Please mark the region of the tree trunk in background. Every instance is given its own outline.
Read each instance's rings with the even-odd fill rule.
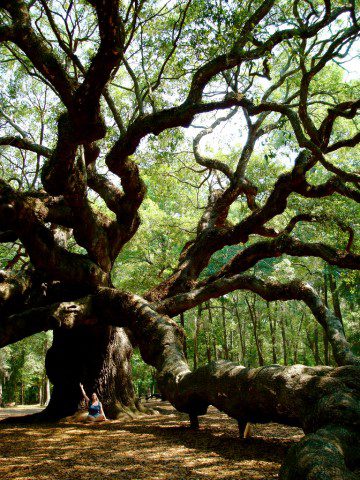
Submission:
[[[211,362],[212,360],[211,340],[211,335],[212,337],[210,325],[209,316],[208,316],[206,321],[204,317],[204,332],[206,348],[206,354],[208,362]],[[206,305],[203,309],[204,310],[208,309]]]
[[[340,320],[343,326],[344,327],[339,298],[336,282],[336,280],[332,273],[330,273],[329,276],[329,283],[332,296],[333,308],[335,314]]]
[[[46,406],[48,405],[51,397],[50,382],[49,378],[46,376],[45,380],[44,399],[43,397],[44,405]]]
[[[283,315],[280,315],[280,319],[281,335],[283,351],[284,366],[288,364],[288,356],[286,338],[286,334],[284,320]]]
[[[220,297],[221,307],[222,324],[223,328],[223,334],[224,344],[223,342],[224,350],[224,359],[229,360],[228,336],[227,333],[226,316],[225,305],[225,301],[223,297]]]
[[[272,349],[272,359],[274,364],[278,363],[277,362],[276,343],[276,318],[272,319],[271,311],[269,302],[267,302],[267,308],[269,321],[271,337]]]
[[[207,361],[210,362],[212,361],[212,354],[210,340],[210,336],[208,332],[206,334],[205,332],[206,338],[206,349]]]
[[[234,303],[236,319],[237,319],[238,328],[240,340],[241,352],[241,356],[240,363],[243,364],[245,363],[246,355],[246,335],[245,320],[242,321],[239,312],[238,308],[236,303]]]
[[[40,387],[41,389],[40,400],[39,404],[43,406],[47,406],[50,400],[50,396],[51,392],[50,391],[50,382],[45,373],[44,378],[43,376]]]
[[[326,331],[327,330],[323,330],[323,334],[324,352],[324,364],[326,365],[330,365],[329,343],[328,337]],[[324,303],[327,308],[328,306],[328,295],[327,280],[327,276],[325,272],[324,274]]]
[[[194,323],[195,323],[194,327],[193,348],[194,348],[193,355],[194,368],[197,368],[198,364],[198,336],[200,331],[201,323],[201,318],[202,308],[200,304],[197,309],[197,314],[194,319]]]
[[[16,384],[15,384],[13,389],[10,391],[9,400],[8,398],[9,403],[11,403],[15,402],[17,405],[18,401],[18,389]]]
[[[234,361],[233,354],[234,334],[233,330],[230,330],[229,335],[229,359],[232,361]]]
[[[318,327],[319,326],[315,325],[314,332],[314,355],[315,363],[316,365],[320,365],[322,363],[320,358],[319,349],[319,332]]]
[[[214,333],[214,327],[210,301],[209,300],[206,304],[208,310],[209,322],[211,326],[211,331],[212,329],[211,335],[214,353],[214,356],[215,360],[218,360],[218,356],[216,344],[216,339]]]
[[[300,334],[305,314],[303,313],[301,318],[299,326],[294,343],[294,364],[297,364],[298,362],[298,358],[299,342],[301,337]]]
[[[261,346],[258,329],[258,319],[256,314],[255,305],[255,303],[252,307],[247,297],[245,295],[245,300],[247,304],[250,316],[250,317],[253,327],[254,336],[257,352],[259,364],[260,366],[264,366],[265,362],[263,356]]]
[[[45,376],[43,376],[40,382],[40,388],[39,403],[41,406],[45,406],[45,387]]]
[[[308,344],[312,352],[314,359],[315,364],[318,365],[322,364],[321,359],[319,353],[319,342],[318,340],[319,334],[317,325],[315,325],[313,335],[308,331],[306,332],[308,341]]]
[[[93,326],[95,327],[79,327],[70,331],[54,330],[54,338],[52,347],[48,351],[46,358],[46,368],[49,379],[54,385],[51,398],[45,413],[51,417],[65,417],[75,413],[82,398],[79,383],[83,383],[86,392],[89,397],[95,391],[103,405],[106,415],[110,418],[115,418],[122,413],[136,410],[135,397],[132,381],[130,360],[132,353],[132,347],[127,335],[123,329],[111,327]]]

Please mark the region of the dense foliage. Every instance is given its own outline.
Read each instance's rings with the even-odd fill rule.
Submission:
[[[46,350],[46,373],[54,385],[48,407],[36,417],[49,420],[75,414],[81,395],[79,383],[100,396],[109,419],[140,410],[131,381],[131,355],[137,395],[157,388],[180,411],[188,413],[193,428],[211,404],[237,420],[241,435],[248,421],[276,421],[302,427],[306,435],[288,454],[279,477],[284,480],[312,478],[320,472],[324,479],[336,471],[339,479],[352,478],[351,467],[360,463],[359,433],[359,297],[356,291],[360,271],[358,204],[360,200],[360,179],[358,167],[360,88],[356,75],[359,22],[355,0],[257,0],[242,2],[227,0],[68,0],[0,0],[0,156],[0,326],[1,386],[6,401],[47,401],[49,391],[42,360]],[[46,333],[53,330],[52,346]]]

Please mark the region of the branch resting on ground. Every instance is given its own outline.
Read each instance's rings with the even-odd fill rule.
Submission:
[[[299,365],[287,367],[276,365],[251,369],[226,361],[214,362],[191,373],[183,352],[183,331],[171,319],[156,312],[152,306],[140,297],[113,289],[102,288],[95,294],[75,302],[66,302],[12,316],[5,323],[1,321],[1,347],[12,339],[3,330],[11,331],[10,324],[14,325],[13,333],[20,331],[15,326],[21,324],[23,330],[29,325],[26,335],[30,334],[29,329],[70,328],[86,324],[98,322],[129,328],[145,361],[157,369],[159,386],[162,393],[178,410],[188,413],[194,422],[199,415],[205,414],[209,405],[213,405],[238,421],[239,427],[245,427],[247,422],[260,423],[275,421],[289,425],[301,426],[308,435],[297,445],[291,449],[282,468],[281,478],[285,480],[300,478],[298,472],[302,472],[302,478],[310,480],[319,467],[319,458],[338,472],[337,478],[342,480],[354,478],[346,465],[358,465],[360,449],[350,448],[359,445],[359,437],[356,433],[360,426],[360,366],[349,366],[337,368],[327,367],[310,367]],[[325,470],[324,479],[333,479],[330,473]],[[330,449],[331,456],[327,455],[323,448]],[[336,460],[331,459],[332,452],[336,451]],[[312,444],[315,440],[316,449]]]

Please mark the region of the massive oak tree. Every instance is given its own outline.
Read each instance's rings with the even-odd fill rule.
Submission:
[[[352,168],[354,151],[360,137],[353,127],[360,104],[355,89],[342,87],[335,92],[322,73],[350,58],[359,30],[354,2],[265,0],[248,2],[73,0],[66,2],[38,0],[0,0],[0,34],[3,82],[12,82],[11,110],[2,105],[2,177],[0,181],[0,242],[19,249],[0,277],[0,348],[42,330],[54,330],[54,341],[46,359],[47,372],[55,387],[44,417],[57,418],[75,413],[80,397],[79,382],[100,395],[109,416],[115,417],[123,410],[136,408],[129,363],[133,346],[139,347],[143,360],[157,369],[161,392],[179,410],[189,414],[193,427],[212,404],[238,421],[241,433],[247,422],[277,421],[302,427],[307,435],[289,454],[281,470],[281,478],[354,478],[351,470],[359,464],[360,362],[346,339],[342,322],[326,305],[310,283],[294,279],[283,283],[251,273],[260,261],[286,255],[292,257],[316,257],[339,268],[360,269],[360,256],[354,252],[354,228],[333,215],[330,219],[307,208],[309,198],[321,202],[332,196],[359,203],[359,174]],[[215,362],[191,372],[183,352],[184,332],[172,318],[208,300],[236,290],[250,290],[268,301],[302,300],[325,331],[338,367],[272,366],[250,369],[228,362]],[[140,224],[139,209],[147,191],[137,154],[152,156],[143,144],[155,135],[170,143],[178,128],[190,127],[197,117],[206,124],[193,138],[191,156],[196,163],[191,173],[213,179],[205,207],[178,257],[178,266],[142,297],[113,287],[111,273],[122,248],[134,237]],[[265,151],[260,147],[281,133],[288,146],[271,154],[287,167],[266,192],[261,189],[261,179],[248,176],[254,157]],[[240,117],[242,142],[235,159],[205,155],[202,140],[223,123],[229,127]],[[315,222],[320,230],[328,221],[344,235],[343,249],[323,241],[305,241],[299,233],[304,225]],[[41,114],[27,115],[32,124],[21,123],[24,98],[15,87],[28,78],[37,90]],[[233,245],[239,246],[234,256],[209,276],[205,271],[215,252]],[[25,182],[11,176],[11,165],[20,160],[23,171],[32,165]],[[288,204],[295,197],[300,199],[296,215],[289,214]],[[230,209],[243,205],[236,222],[229,222]],[[324,181],[315,184],[312,173],[321,169]],[[25,255],[30,259],[19,269],[19,259]],[[279,229],[275,218],[287,219]]]

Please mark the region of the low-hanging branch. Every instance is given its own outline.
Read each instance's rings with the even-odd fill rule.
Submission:
[[[168,298],[154,305],[156,310],[172,317],[181,313],[212,298],[216,298],[236,290],[249,290],[259,295],[269,302],[280,300],[299,300],[304,302],[312,312],[315,318],[324,329],[333,349],[334,357],[339,365],[353,364],[358,365],[360,362],[360,358],[353,354],[350,345],[346,339],[342,323],[323,303],[320,297],[313,287],[307,283],[296,280],[284,284],[274,281],[266,281],[256,276],[243,274],[238,274],[227,277],[223,277],[213,281],[209,281],[188,293],[179,294]]]
[[[178,410],[188,413],[194,425],[198,416],[205,414],[209,405],[213,405],[238,421],[240,432],[243,432],[247,421],[259,423],[275,421],[290,425],[300,426],[308,435],[289,454],[282,468],[282,478],[292,478],[287,472],[315,472],[318,464],[317,449],[308,456],[304,465],[301,453],[314,438],[324,447],[337,448],[338,457],[334,463],[341,479],[353,478],[345,465],[359,461],[359,449],[350,448],[359,443],[359,438],[356,432],[359,427],[359,399],[356,393],[360,388],[359,366],[349,366],[340,368],[324,367],[309,367],[298,365],[287,367],[276,365],[251,369],[226,361],[214,362],[191,372],[185,359],[183,351],[183,332],[171,319],[156,312],[153,307],[140,297],[113,289],[103,288],[93,295],[74,302],[65,302],[11,316],[6,329],[8,333],[2,331],[0,347],[11,341],[11,336],[20,330],[14,326],[20,323],[23,329],[27,329],[27,334],[38,329],[74,328],[78,326],[102,322],[130,329],[145,361],[157,369],[159,387],[163,394]],[[347,447],[338,450],[339,443]],[[342,408],[345,401],[348,408]],[[0,329],[5,325],[0,321]]]
[[[299,154],[291,171],[280,176],[265,203],[262,207],[256,209],[234,226],[219,228],[214,228],[214,224],[209,224],[207,228],[202,228],[197,237],[181,260],[178,269],[170,278],[147,293],[146,298],[156,301],[167,296],[172,296],[183,291],[187,291],[193,287],[197,278],[206,266],[215,252],[227,245],[247,242],[251,234],[263,234],[260,228],[276,216],[284,212],[290,195],[295,192],[300,193],[304,192],[304,196],[321,195],[330,195],[336,191],[348,196],[352,193],[347,191],[348,187],[341,182],[330,180],[325,187],[313,187],[316,192],[312,192],[305,179],[306,174],[316,161],[315,157],[305,150]],[[279,255],[284,253],[297,256],[318,256],[330,263],[338,265],[344,268],[357,268],[359,257],[348,252],[337,252],[334,248],[318,243],[304,243],[286,236],[273,232],[272,236],[278,237],[271,241],[252,245],[233,259],[237,266],[244,260],[240,271],[243,271],[257,263],[260,259]],[[222,196],[216,201],[221,204]],[[209,211],[209,219],[213,211]],[[228,209],[231,202],[227,202]],[[231,185],[225,192],[231,189]],[[227,264],[224,268],[229,268]]]
[[[165,397],[179,410],[189,414],[193,425],[211,404],[238,421],[241,433],[247,422],[277,421],[302,427],[308,435],[291,451],[281,471],[281,480],[314,479],[320,467],[322,478],[353,479],[348,467],[359,462],[359,436],[359,359],[351,350],[340,319],[335,316],[310,284],[294,280],[284,284],[244,273],[263,259],[283,256],[314,257],[341,268],[360,269],[359,255],[350,251],[356,247],[354,229],[335,219],[339,227],[349,235],[345,252],[322,242],[305,242],[292,236],[300,221],[314,221],[315,217],[298,211],[284,230],[280,232],[268,223],[286,211],[290,197],[320,199],[335,194],[359,202],[359,173],[342,170],[327,153],[358,144],[360,137],[349,129],[344,139],[338,122],[354,121],[360,102],[331,92],[332,103],[314,101],[313,81],[329,65],[347,55],[359,30],[353,2],[337,7],[327,0],[317,5],[295,2],[289,6],[265,0],[244,10],[244,19],[234,21],[234,30],[224,33],[222,42],[199,55],[187,40],[193,20],[191,2],[149,15],[144,2],[131,2],[127,10],[119,0],[90,0],[81,3],[82,15],[77,15],[76,2],[70,2],[63,25],[57,21],[56,7],[44,1],[35,2],[0,0],[0,42],[9,47],[10,61],[45,84],[57,98],[51,107],[57,114],[54,133],[43,121],[39,144],[25,135],[8,120],[0,143],[6,156],[20,150],[22,157],[21,175],[27,175],[25,151],[36,155],[36,174],[29,191],[12,189],[6,167],[0,183],[0,242],[18,241],[31,261],[28,269],[18,275],[0,272],[0,347],[44,330],[54,330],[54,350],[65,360],[69,351],[60,342],[80,331],[104,333],[108,346],[117,326],[126,329],[145,361],[157,369],[160,388]],[[229,118],[243,111],[248,137],[238,156],[237,165],[205,157],[199,150],[199,141],[223,120],[218,117],[209,129],[202,132],[194,141],[194,160],[205,167],[210,191],[207,204],[180,254],[178,267],[172,274],[141,297],[111,287],[111,271],[120,250],[133,237],[140,224],[139,210],[147,192],[142,173],[148,163],[132,158],[145,138],[181,127],[190,127],[196,115],[230,109]],[[330,341],[339,368],[273,365],[253,370],[230,362],[214,362],[191,372],[183,353],[184,333],[171,318],[204,302],[236,290],[252,291],[268,301],[293,300],[305,302]],[[297,154],[294,165],[276,178],[266,195],[250,168],[257,140],[285,129]],[[215,254],[225,246],[244,244],[244,248],[209,278],[198,279]],[[147,66],[147,51],[146,30],[155,36],[160,58]],[[105,98],[120,132],[114,137],[106,125],[101,97]],[[233,225],[228,218],[232,207],[241,195],[247,196],[238,221]],[[332,174],[313,186],[309,172],[318,164]],[[100,38],[81,36],[81,26],[90,17]],[[61,242],[55,232],[62,227],[71,230],[71,246]],[[94,205],[89,189],[97,193],[111,212],[103,212]],[[116,83],[135,86],[112,98]],[[71,384],[72,406],[77,404],[78,381]],[[167,30],[158,43],[157,30],[164,17]],[[183,34],[189,47],[189,63],[181,50]],[[259,75],[271,83],[265,92],[256,82]],[[100,175],[103,159],[111,175]],[[73,253],[73,240],[86,254]],[[162,45],[172,27],[171,44]],[[42,145],[51,139],[55,142],[52,150]],[[76,19],[74,30],[67,29],[73,15]],[[40,169],[43,189],[37,187]],[[291,18],[285,22],[282,17],[287,10]],[[265,237],[252,244],[253,236]],[[90,49],[94,53],[85,65]],[[57,391],[63,388],[57,377]],[[333,461],[324,452],[333,452]]]
[[[325,260],[328,264],[337,266],[341,268],[347,268],[356,270],[360,270],[360,255],[337,249],[329,245],[319,242],[304,242],[285,233],[282,233],[275,238],[270,240],[256,242],[242,250],[236,255],[215,274],[210,278],[212,279],[224,277],[236,273],[244,272],[254,266],[261,260],[268,258],[274,258],[284,254],[297,257],[317,257]]]

